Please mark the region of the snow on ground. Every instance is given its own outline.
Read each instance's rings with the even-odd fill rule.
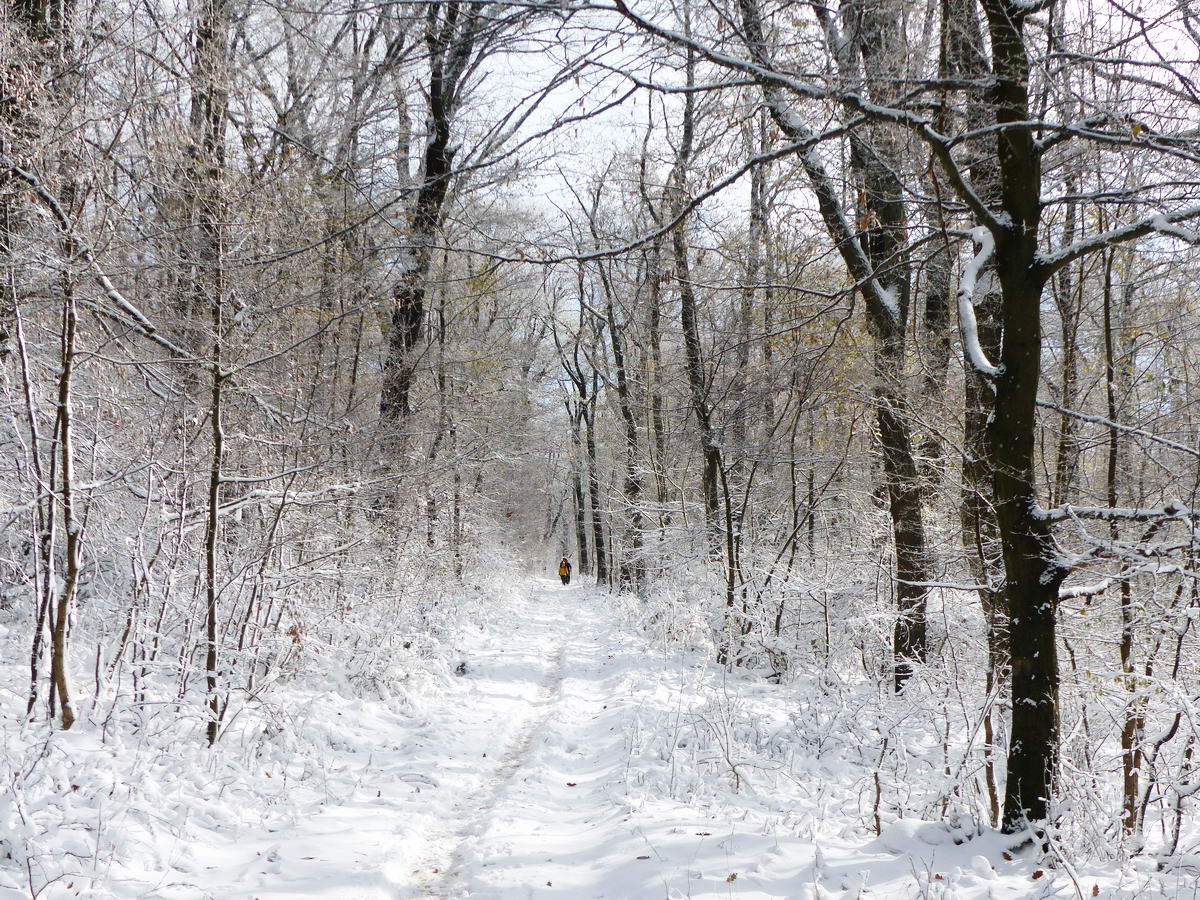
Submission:
[[[402,703],[348,699],[332,693],[290,698],[292,725],[302,725],[305,743],[286,739],[287,728],[239,756],[226,747],[220,765],[202,751],[130,763],[138,749],[86,729],[51,738],[42,764],[65,797],[20,795],[0,809],[0,838],[24,838],[28,853],[17,849],[0,869],[0,898],[28,897],[30,878],[40,886],[59,869],[40,897],[200,898],[365,898],[622,900],[887,898],[1196,897],[1196,880],[1138,865],[1093,872],[1044,868],[994,832],[966,833],[932,822],[883,816],[877,836],[859,774],[840,763],[842,748],[782,740],[798,688],[733,677],[687,653],[663,654],[623,622],[613,599],[593,588],[539,580],[493,607],[487,627],[460,638],[462,674],[415,685]],[[121,784],[123,772],[137,772],[138,789]]]

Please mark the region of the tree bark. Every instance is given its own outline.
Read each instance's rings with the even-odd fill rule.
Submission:
[[[671,236],[676,285],[678,290],[685,354],[685,367],[689,388],[689,400],[699,433],[703,463],[701,484],[710,554],[720,556],[719,481],[722,463],[719,441],[713,425],[708,396],[697,317],[697,301],[691,277],[685,218],[673,230]],[[675,195],[674,210],[678,217],[685,203],[687,171],[691,164],[694,140],[695,95],[689,92],[685,98],[680,144],[672,176]],[[686,79],[689,87],[695,84],[695,53],[689,50]]]
[[[416,353],[424,332],[425,311],[434,242],[444,218],[444,207],[453,174],[455,148],[452,143],[452,127],[462,101],[463,79],[471,61],[485,14],[481,6],[457,0],[429,3],[425,15],[425,41],[430,68],[427,96],[427,135],[419,185],[409,216],[408,247],[401,272],[392,293],[392,306],[383,371],[380,413],[384,429],[394,429],[412,414],[411,390],[417,364]]]
[[[590,571],[589,543],[587,536],[587,512],[582,474],[583,464],[583,454],[579,431],[582,421],[581,413],[572,413],[571,430],[571,438],[573,447],[572,480],[575,517],[575,527],[580,574]]]
[[[1137,622],[1130,578],[1122,578],[1119,587],[1120,629],[1119,652],[1123,687],[1127,695],[1122,721],[1120,740],[1122,763],[1122,826],[1126,835],[1135,836],[1139,828],[1140,772],[1142,765],[1142,741],[1145,719],[1145,699],[1139,695],[1134,655]],[[1131,375],[1128,354],[1122,335],[1127,332],[1133,292],[1132,279],[1123,286],[1121,304],[1121,321],[1114,327],[1113,312],[1115,288],[1113,274],[1115,250],[1104,253],[1103,300],[1103,319],[1107,416],[1109,421],[1106,476],[1106,501],[1111,508],[1117,506],[1120,496],[1122,434],[1117,426],[1122,416],[1121,397],[1128,388]],[[1115,546],[1121,538],[1119,523],[1114,520],[1109,523],[1109,535]]]
[[[205,685],[208,716],[205,732],[209,747],[216,743],[222,713],[218,664],[219,601],[218,566],[223,469],[225,460],[223,343],[225,290],[222,182],[225,166],[224,146],[228,99],[228,50],[230,14],[227,0],[203,0],[196,25],[191,113],[193,178],[190,184],[199,247],[197,265],[190,288],[193,310],[208,309],[208,338],[210,458],[207,492],[204,579],[205,601]]]
[[[67,649],[70,614],[77,593],[80,573],[83,535],[75,493],[74,448],[72,396],[76,355],[77,311],[72,272],[64,272],[61,281],[63,293],[62,346],[62,365],[59,378],[57,402],[61,484],[59,499],[61,504],[64,539],[64,579],[51,620],[51,689],[57,697],[63,731],[70,729],[76,719],[71,700],[67,668]],[[66,238],[64,250],[70,250],[70,239]]]
[[[962,491],[959,510],[962,542],[973,581],[982,586],[979,593],[988,651],[984,675],[984,774],[992,821],[999,825],[1000,807],[995,766],[995,730],[992,698],[1001,694],[1008,679],[1007,616],[1003,588],[1001,545],[992,502],[992,469],[985,427],[993,399],[991,385],[984,375],[968,363],[964,375],[964,429],[962,463]],[[990,71],[974,0],[942,0],[941,74],[948,82],[985,79]],[[972,298],[980,346],[988,358],[995,358],[1000,348],[1000,292],[990,262],[984,269],[982,297]],[[978,194],[988,203],[998,202],[999,189],[993,147],[982,139],[966,142],[966,165]],[[986,128],[989,110],[982,99],[970,94],[963,97],[962,125],[973,132]],[[943,110],[943,133],[948,133],[954,113],[948,107]]]
[[[603,514],[600,493],[600,483],[594,424],[595,408],[594,404],[598,387],[598,373],[593,371],[592,382],[591,402],[583,405],[588,474],[588,485],[597,585],[609,585],[608,551],[605,541]]]
[[[1040,222],[1041,159],[1034,142],[1029,122],[1029,65],[1023,32],[1024,13],[1007,0],[983,0],[992,45],[994,82],[987,95],[997,125],[996,142],[1000,205],[1006,217],[994,226],[996,266],[1002,293],[1001,323],[1002,347],[994,380],[994,408],[986,427],[993,473],[994,500],[1005,567],[1012,675],[1012,716],[1003,826],[1010,833],[1047,818],[1057,769],[1059,746],[1059,680],[1056,614],[1059,588],[1068,573],[1059,563],[1049,521],[1039,515],[1035,466],[1036,411],[1042,342],[1041,299],[1046,277],[1038,268],[1038,230]]]
[[[914,664],[924,661],[926,649],[926,605],[929,588],[929,555],[923,515],[923,491],[913,445],[908,400],[902,379],[905,368],[905,338],[911,289],[907,237],[907,215],[903,188],[898,172],[902,169],[904,145],[894,126],[877,123],[868,128],[866,138],[857,132],[851,134],[851,162],[859,189],[861,244],[883,294],[892,301],[888,305],[867,303],[869,323],[876,342],[874,361],[876,386],[874,392],[896,559],[896,592],[899,608],[893,635],[894,687],[898,692],[912,673]],[[900,31],[901,18],[894,3],[868,1],[851,7],[866,86],[879,102],[888,102],[899,75]]]
[[[606,279],[607,304],[606,309],[616,380],[618,405],[623,425],[625,457],[625,472],[623,491],[629,522],[627,541],[630,551],[622,556],[621,577],[622,588],[641,593],[644,577],[644,562],[642,558],[643,530],[643,517],[641,507],[643,487],[639,473],[640,453],[638,432],[626,367],[624,346],[621,328],[617,323],[611,286]]]

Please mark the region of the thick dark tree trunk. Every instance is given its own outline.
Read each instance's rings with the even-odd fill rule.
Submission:
[[[1030,127],[1017,124],[1029,121],[1029,64],[1023,32],[1024,13],[1005,0],[983,0],[991,40],[994,79],[987,98],[995,120],[999,201],[1005,217],[993,224],[997,274],[1000,280],[1002,349],[994,378],[995,402],[986,428],[993,472],[993,496],[1005,567],[1012,679],[1012,715],[1003,826],[1010,833],[1047,818],[1058,762],[1059,740],[1059,683],[1057,633],[1058,591],[1068,571],[1059,564],[1049,520],[1039,515],[1035,467],[1036,414],[1042,343],[1041,301],[1046,277],[1038,268],[1038,233],[1040,221],[1041,159]]]
[[[1039,516],[1034,468],[1036,424],[1035,415],[1039,373],[1041,285],[1027,274],[1033,247],[1025,246],[1001,254],[998,267],[1004,288],[1002,372],[996,379],[995,411],[986,427],[994,470],[994,500],[1003,551],[1009,621],[1012,692],[1012,716],[1003,826],[1009,833],[1022,829],[1026,823],[1046,820],[1058,760],[1059,684],[1056,626],[1059,587],[1068,572],[1058,565],[1049,523]],[[1012,243],[1027,244],[1018,235],[1012,235]]]
[[[425,306],[431,267],[432,247],[449,183],[453,154],[449,147],[449,123],[434,119],[435,131],[427,148],[422,182],[412,219],[411,248],[406,270],[400,276],[395,286],[386,353],[383,365],[383,380],[380,411],[386,428],[412,414],[411,389],[417,363],[415,356],[424,331]]]
[[[961,538],[974,583],[984,586],[978,591],[983,615],[988,652],[984,675],[984,691],[987,702],[983,721],[985,781],[992,821],[999,825],[1000,805],[996,773],[995,729],[992,698],[1002,692],[1007,681],[1007,615],[1003,590],[1001,543],[992,504],[992,469],[985,427],[994,397],[990,382],[970,364],[965,369],[964,396],[964,428],[960,512]],[[991,75],[975,0],[942,0],[940,75],[949,82],[987,79]],[[990,360],[1000,352],[1000,294],[989,264],[982,297],[972,298],[980,347]],[[983,98],[968,90],[942,102],[940,131],[951,134],[957,127],[982,132],[990,121],[991,111]],[[966,143],[966,164],[978,195],[987,203],[999,202],[999,186],[993,141],[978,139]]]
[[[458,0],[429,3],[425,10],[425,40],[430,69],[427,97],[427,135],[416,197],[409,211],[408,245],[403,267],[393,291],[391,316],[384,359],[380,411],[383,428],[392,429],[412,414],[411,389],[418,362],[418,348],[422,339],[434,243],[444,217],[444,207],[453,173],[455,149],[452,143],[452,125],[461,103],[462,81],[470,63],[483,20],[483,8]]]
[[[924,660],[927,642],[925,606],[928,593],[928,561],[922,509],[923,491],[915,462],[909,427],[910,421],[900,393],[881,386],[876,391],[877,418],[879,427],[896,558],[898,613],[893,635],[894,668],[893,673],[894,687],[898,692],[913,672],[913,665]]]
[[[907,217],[903,186],[899,177],[905,146],[893,126],[878,124],[869,129],[865,139],[856,135],[851,139],[851,163],[860,186],[860,221],[868,226],[859,238],[883,291],[893,300],[890,306],[867,304],[869,323],[875,338],[875,401],[895,550],[898,614],[893,636],[894,688],[899,691],[926,653],[926,606],[929,576],[929,556],[922,505],[923,489],[915,457],[906,392],[902,380],[905,364],[905,339],[911,290],[907,240]],[[888,100],[898,71],[901,18],[894,3],[865,3],[858,10],[858,46],[869,88],[882,100]]]

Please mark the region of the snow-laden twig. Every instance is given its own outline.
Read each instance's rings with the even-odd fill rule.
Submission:
[[[288,504],[294,507],[312,506],[358,494],[366,485],[359,482],[350,482],[342,484],[333,484],[309,491],[296,491],[261,489],[253,489],[221,504],[217,513],[223,517],[253,504]],[[182,522],[181,533],[188,533],[204,525],[200,518],[207,515],[207,509],[197,508],[163,515],[163,523]]]
[[[1156,435],[1143,429],[1114,422],[1104,417],[1074,411],[1048,401],[1038,400],[1037,405],[1044,408],[1052,410],[1073,418],[1140,436],[1152,441],[1193,456],[1200,457],[1200,450]]]
[[[915,581],[896,577],[893,579],[896,583],[921,587],[951,590],[973,592],[995,590],[998,585],[992,585],[979,583],[969,584],[935,581]]]
[[[1105,593],[1109,588],[1143,575],[1149,574],[1157,576],[1178,575],[1186,577],[1195,577],[1194,573],[1177,564],[1169,565],[1146,565],[1127,569],[1096,582],[1060,589],[1058,600],[1065,600],[1085,598]]]

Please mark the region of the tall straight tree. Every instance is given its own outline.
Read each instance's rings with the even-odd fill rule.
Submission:
[[[723,563],[725,618],[717,650],[718,659],[726,666],[736,661],[735,634],[740,641],[742,626],[735,622],[737,565],[732,503],[727,484],[723,450],[711,398],[698,319],[698,299],[693,277],[686,229],[689,175],[694,163],[696,132],[696,73],[697,55],[691,47],[685,47],[684,75],[688,92],[685,96],[679,146],[671,173],[672,209],[677,221],[671,235],[675,280],[677,284],[685,355],[685,366],[691,408],[699,435],[703,463],[701,485],[704,506],[706,539],[710,557]],[[683,10],[684,34],[691,36],[691,9],[686,3]]]
[[[923,496],[914,451],[909,404],[903,377],[906,366],[906,341],[911,295],[911,271],[907,241],[907,212],[900,172],[904,171],[906,150],[903,132],[881,119],[869,127],[850,132],[851,163],[859,198],[860,241],[885,303],[867,303],[868,324],[875,339],[875,402],[896,559],[896,594],[900,603],[893,636],[894,686],[899,691],[912,672],[912,663],[924,661],[926,649],[926,606],[929,576],[929,557],[922,505]],[[876,104],[892,103],[904,74],[901,5],[885,0],[854,0],[843,7],[843,28],[849,36],[839,56],[839,67],[848,89],[861,91]]]
[[[218,670],[219,588],[218,557],[220,552],[221,506],[225,448],[224,413],[226,374],[223,349],[224,335],[225,272],[223,180],[225,168],[225,136],[228,112],[229,44],[230,13],[227,0],[200,0],[196,12],[193,55],[188,184],[196,258],[189,287],[192,312],[207,310],[209,327],[207,361],[210,372],[208,417],[211,442],[205,532],[205,674],[208,715],[206,738],[210,746],[216,742],[222,712]]]
[[[992,389],[985,376],[970,364],[964,370],[963,411],[962,489],[959,507],[959,523],[968,569],[978,587],[988,650],[984,676],[985,695],[990,698],[1003,690],[1008,663],[1007,644],[1007,618],[999,535],[992,503],[991,468],[988,459],[986,428]],[[964,129],[974,133],[986,129],[989,120],[986,100],[978,89],[988,82],[989,66],[975,0],[942,0],[939,74],[946,85],[966,85],[966,90],[953,90],[954,104],[946,96],[936,126],[942,134]],[[1000,343],[998,315],[1000,296],[997,280],[992,275],[991,262],[986,262],[978,282],[983,286],[973,297],[962,299],[972,304],[979,344],[986,355],[997,353]],[[962,163],[980,197],[995,203],[998,193],[995,153],[986,137],[965,141],[965,158]],[[1000,812],[995,766],[993,704],[989,703],[983,721],[986,787],[992,820],[999,822]],[[935,159],[930,170],[940,175]],[[939,186],[948,191],[940,179]]]

